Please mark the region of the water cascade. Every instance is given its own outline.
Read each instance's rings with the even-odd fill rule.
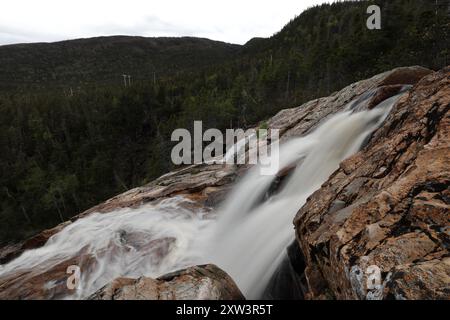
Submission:
[[[127,208],[105,214],[95,213],[77,220],[49,239],[43,247],[25,252],[19,257],[5,265],[0,266],[0,276],[4,277],[16,272],[31,270],[35,273],[42,272],[74,257],[82,257],[90,267],[81,274],[80,290],[69,298],[85,298],[107,283],[118,277],[158,276],[177,269],[199,263],[214,263],[231,275],[247,298],[260,298],[270,279],[286,254],[285,249],[294,240],[293,219],[310,194],[319,188],[338,167],[341,161],[358,151],[366,140],[385,118],[399,96],[395,96],[386,100],[372,110],[355,112],[354,106],[323,120],[321,124],[307,135],[291,139],[279,147],[280,170],[289,167],[295,168],[276,193],[268,196],[268,191],[278,175],[261,175],[258,165],[251,168],[233,190],[221,207],[213,212],[189,206],[189,200],[179,196],[143,206],[136,209]],[[45,283],[49,288],[63,284],[55,281]],[[245,147],[241,142],[236,149]],[[232,150],[226,156],[231,156]]]
[[[296,213],[306,201],[307,197],[320,187],[338,167],[341,161],[358,151],[366,139],[379,125],[385,118],[399,96],[395,96],[386,100],[372,110],[359,112],[345,111],[329,118],[323,124],[306,136],[293,139],[280,146],[280,169],[296,164],[295,170],[279,192],[264,202],[259,203],[277,176],[260,176],[258,166],[253,167],[235,188],[217,215],[218,219],[214,227],[208,230],[211,238],[204,242],[210,244],[207,257],[231,275],[247,298],[260,298],[274,272],[285,255],[285,248],[295,239],[292,221]]]

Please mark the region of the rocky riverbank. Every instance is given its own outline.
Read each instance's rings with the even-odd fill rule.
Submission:
[[[339,111],[352,109],[352,102],[363,102],[364,108],[370,109],[390,97],[404,91],[383,125],[378,129],[360,152],[346,160],[321,188],[315,192],[297,214],[294,221],[298,243],[304,262],[303,269],[299,270],[304,298],[310,299],[348,299],[387,298],[406,299],[429,298],[448,299],[450,295],[449,229],[450,225],[449,204],[449,147],[450,68],[435,72],[419,67],[408,67],[395,69],[351,85],[329,96],[308,102],[301,106],[284,110],[267,121],[269,129],[279,129],[282,141],[306,134],[318,126],[320,122]],[[78,220],[99,213],[109,215],[120,209],[138,208],[180,195],[190,200],[183,203],[189,210],[211,212],[222,201],[237,179],[245,173],[249,166],[217,165],[193,165],[167,174],[144,186],[130,190],[86,211],[53,229],[47,230],[22,243],[0,249],[1,264],[14,263],[15,259],[27,251],[42,248],[54,236]],[[137,279],[121,278],[115,280],[95,293],[91,299],[239,299],[243,296],[230,277],[215,266],[198,266],[157,278],[141,277]],[[72,256],[36,265],[20,265],[12,271],[5,273],[0,268],[0,299],[36,299],[63,298],[72,293],[66,288],[67,266],[75,264],[88,271],[95,267],[95,257],[82,251]],[[139,242],[139,235],[126,234],[127,246],[148,250],[161,245],[160,241],[143,244]],[[367,272],[369,266],[379,267],[380,278],[371,285],[367,281],[371,273]],[[293,168],[284,168],[278,173],[280,185]],[[164,244],[159,252],[162,257],[171,246]],[[275,192],[278,187],[275,183],[270,192]]]

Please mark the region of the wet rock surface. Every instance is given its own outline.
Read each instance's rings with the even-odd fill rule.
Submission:
[[[450,67],[424,77],[413,89],[399,100],[382,126],[374,134],[363,150],[341,163],[340,167],[319,190],[315,192],[297,214],[294,221],[297,239],[306,259],[307,297],[311,299],[331,298],[344,299],[450,299],[450,261],[449,256],[450,232]],[[393,79],[403,78],[397,74],[384,81],[392,85]]]

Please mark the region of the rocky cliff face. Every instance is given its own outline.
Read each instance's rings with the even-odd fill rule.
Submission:
[[[449,173],[450,155],[450,68],[448,68],[424,78],[397,103],[382,127],[376,131],[370,141],[362,151],[341,163],[340,167],[319,190],[314,193],[298,213],[294,221],[298,242],[306,258],[305,272],[309,298],[368,299],[450,299],[450,261],[449,250],[450,204]]]
[[[435,72],[419,67],[395,69],[351,85],[327,97],[314,100],[296,108],[283,110],[267,122],[270,129],[280,129],[281,141],[304,135],[318,126],[320,122],[339,111],[353,109],[357,105],[369,109],[388,98],[401,92],[405,92],[381,128],[377,130],[361,152],[343,162],[341,166],[319,190],[313,194],[295,218],[296,235],[305,265],[299,271],[305,297],[311,299],[333,298],[344,299],[389,298],[449,298],[449,162],[449,137],[450,69]],[[79,219],[98,213],[111,214],[120,208],[137,208],[180,195],[190,201],[182,204],[190,209],[211,212],[224,198],[236,180],[247,170],[247,166],[217,165],[193,165],[165,175],[145,186],[128,191],[109,200],[52,229],[45,231],[29,240],[0,250],[0,263],[12,262],[25,251],[43,247],[46,242]],[[232,281],[214,266],[189,269],[156,279],[142,277],[138,279],[119,278],[97,292],[90,298],[101,299],[133,299],[194,298],[229,299],[243,297]],[[69,293],[64,285],[67,278],[66,267],[74,263],[88,270],[95,267],[95,259],[81,251],[72,256],[34,266],[22,265],[7,274],[0,272],[0,299],[27,298],[61,298]],[[123,237],[128,246],[142,250],[154,250],[156,245],[161,256],[167,252],[166,239],[143,244],[138,234],[128,234]],[[382,282],[367,286],[368,266],[379,267]],[[280,183],[291,172],[292,168],[282,168],[278,175]],[[184,288],[191,288],[189,294],[180,293]],[[59,285],[48,287],[49,281],[55,281]],[[204,296],[204,288],[210,290],[210,296]],[[275,192],[279,185],[275,183],[271,191]]]

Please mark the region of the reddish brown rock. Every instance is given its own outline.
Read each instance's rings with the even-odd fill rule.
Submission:
[[[397,103],[381,128],[377,130],[363,150],[343,162],[340,167],[319,190],[315,192],[297,214],[294,221],[297,239],[306,259],[306,274],[309,298],[318,299],[326,296],[339,299],[450,299],[449,255],[450,201],[450,67],[425,77]],[[381,282],[375,287],[368,281],[374,265],[380,270]],[[395,74],[381,83],[391,84],[401,78],[399,74]]]
[[[73,293],[67,287],[68,276],[67,270],[70,265],[75,265],[90,272],[96,266],[94,258],[90,255],[80,251],[77,256],[70,259],[63,260],[57,263],[49,261],[46,269],[42,269],[44,266],[39,266],[21,269],[16,272],[2,277],[0,283],[0,300],[13,299],[11,300],[22,299],[61,299]]]
[[[370,100],[367,105],[368,110],[373,108],[383,101],[399,93],[404,87],[404,85],[400,84],[395,84],[397,85],[392,85],[382,86],[378,88],[377,89],[374,95]]]
[[[243,300],[244,298],[242,294],[232,279],[223,271],[214,265],[206,265],[202,266],[196,266],[171,273],[155,279],[143,277],[137,279],[119,278],[96,292],[88,299],[99,300]]]
[[[430,74],[432,70],[418,66],[408,67],[398,68],[391,71],[384,78],[380,83],[380,85],[385,85],[406,84],[411,84],[411,85],[415,84],[425,76]]]

